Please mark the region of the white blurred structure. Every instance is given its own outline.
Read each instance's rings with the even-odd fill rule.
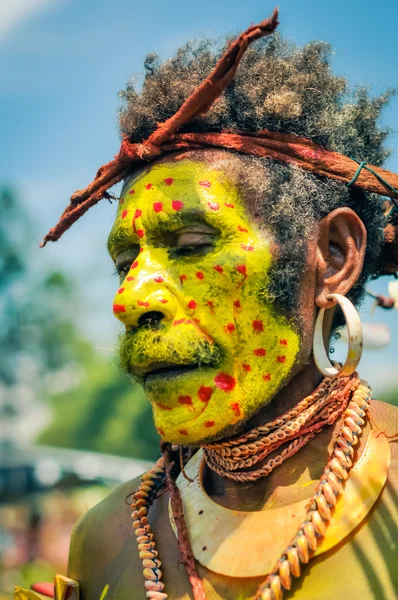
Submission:
[[[362,324],[364,349],[375,350],[385,348],[391,343],[391,332],[388,326],[383,323],[370,323],[366,322]],[[348,342],[348,336],[347,329],[345,326],[337,332],[340,334],[342,341]]]

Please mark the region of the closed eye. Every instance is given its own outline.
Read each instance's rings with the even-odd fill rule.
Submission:
[[[213,250],[214,249],[216,240],[218,236],[215,232],[203,231],[184,231],[176,233],[173,245],[168,252],[170,258],[197,256],[201,256]]]
[[[170,258],[182,257],[187,256],[201,256],[210,252],[214,249],[214,244],[208,244],[202,243],[204,244],[181,246],[174,248],[169,249],[168,254]]]
[[[115,271],[119,277],[120,281],[123,281],[130,269],[132,264],[138,256],[140,251],[140,245],[133,245],[128,249],[118,254],[115,261]]]

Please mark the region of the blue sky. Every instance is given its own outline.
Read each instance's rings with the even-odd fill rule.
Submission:
[[[34,217],[40,237],[54,225],[73,191],[83,187],[92,179],[98,167],[117,153],[119,142],[116,123],[117,93],[133,75],[140,75],[145,54],[156,51],[165,59],[185,40],[200,34],[216,37],[237,32],[269,15],[275,4],[269,1],[203,0],[197,3],[179,0],[138,2],[133,0],[58,0],[2,0],[0,7],[0,183],[14,183],[21,192],[23,204]],[[281,33],[299,45],[315,39],[327,40],[335,48],[334,71],[347,77],[352,83],[370,85],[377,93],[389,87],[398,88],[398,53],[396,49],[396,24],[398,20],[398,4],[394,2],[347,1],[321,2],[314,0],[280,0]],[[98,346],[111,348],[118,330],[109,311],[116,282],[112,277],[112,266],[105,252],[105,241],[115,209],[104,203],[91,211],[56,244],[50,244],[43,250],[35,249],[31,255],[32,262],[37,270],[49,264],[60,265],[85,285],[85,303],[78,318]],[[396,340],[385,350],[367,352],[362,369],[374,383],[377,391],[395,379],[394,365],[398,352],[398,314],[377,310],[371,318],[367,302],[363,319],[390,324]],[[398,98],[393,98],[382,121],[398,133]],[[392,133],[389,143],[393,151],[387,166],[398,173],[398,134]],[[373,290],[386,294],[387,279],[371,285]]]

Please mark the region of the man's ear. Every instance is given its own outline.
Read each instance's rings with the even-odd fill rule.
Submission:
[[[328,294],[335,293],[346,295],[358,279],[362,270],[366,248],[367,234],[366,229],[362,221],[354,211],[346,206],[333,211],[323,218],[319,225],[319,230],[317,250],[316,293],[315,303],[320,308],[330,308],[334,306],[335,302],[326,300]]]

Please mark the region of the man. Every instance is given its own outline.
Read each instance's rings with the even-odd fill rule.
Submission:
[[[123,484],[78,523],[71,544],[69,577],[79,583],[82,600],[142,598],[162,599],[337,598],[345,594],[355,598],[396,598],[398,587],[396,564],[398,474],[396,445],[386,442],[398,429],[397,410],[373,400],[368,414],[368,388],[353,372],[360,354],[356,316],[348,299],[358,305],[368,276],[382,272],[384,212],[380,197],[359,189],[364,165],[345,180],[319,168],[319,156],[350,156],[377,166],[385,159],[384,136],[375,122],[385,98],[371,100],[362,90],[352,102],[344,103],[347,82],[331,74],[326,47],[316,43],[297,50],[276,37],[248,48],[236,76],[213,105],[216,95],[201,104],[193,91],[201,82],[210,95],[217,84],[205,87],[207,74],[221,64],[208,44],[188,45],[163,65],[151,57],[146,64],[148,73],[141,93],[128,88],[120,121],[132,162],[109,163],[97,173],[97,186],[78,193],[64,216],[67,228],[87,201],[91,206],[121,174],[125,180],[108,246],[121,282],[112,309],[127,329],[120,346],[121,364],[127,373],[142,384],[151,403],[164,457],[143,479]],[[337,303],[343,308],[352,336],[349,355],[343,368],[329,364],[319,347],[319,335],[327,342],[343,318],[333,310]],[[290,147],[299,140],[301,159],[289,160],[250,149],[255,132],[271,130],[270,138]],[[156,141],[158,121],[168,124],[188,96],[200,107],[178,126],[181,136]],[[312,165],[301,167],[305,156]]]

